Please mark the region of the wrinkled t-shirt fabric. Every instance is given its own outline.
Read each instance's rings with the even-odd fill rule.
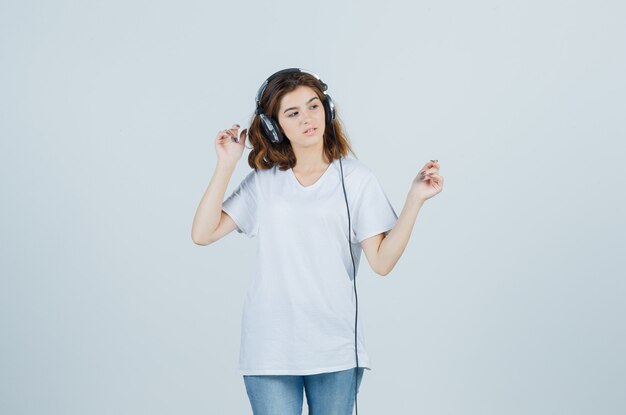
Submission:
[[[314,185],[302,186],[291,169],[281,171],[277,166],[266,170],[252,170],[223,203],[223,209],[237,225],[237,232],[257,239],[256,265],[245,297],[241,323],[241,338],[239,358],[239,373],[245,375],[305,375],[344,370],[355,367],[354,330],[356,303],[353,284],[353,271],[348,242],[348,215],[345,203],[339,160],[334,160]],[[388,233],[394,226],[398,217],[377,179],[369,168],[357,159],[343,158],[342,162],[351,223],[350,240],[357,272],[362,252],[361,241],[380,233]],[[359,317],[357,324],[357,345],[359,366],[371,370],[370,359],[364,345],[365,334]]]

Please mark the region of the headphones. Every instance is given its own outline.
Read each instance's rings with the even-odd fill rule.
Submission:
[[[270,81],[280,75],[290,73],[306,73],[311,75],[317,79],[320,84],[322,91],[324,91],[323,104],[325,111],[325,121],[327,125],[332,124],[335,117],[335,106],[330,96],[325,92],[329,87],[315,74],[309,71],[298,68],[287,68],[273,74],[262,84],[257,93],[255,101],[256,101],[256,108],[255,112],[260,118],[262,129],[271,142],[275,144],[281,143],[284,139],[283,135],[276,120],[264,113],[260,103],[263,93],[270,82]]]
[[[335,143],[338,149],[339,145],[336,137],[334,124],[335,114],[335,107],[331,98],[326,92],[328,86],[314,73],[298,68],[288,68],[279,71],[273,74],[262,84],[257,93],[256,98],[256,108],[255,112],[260,118],[262,128],[266,135],[272,143],[277,144],[282,142],[284,138],[276,121],[264,114],[260,103],[263,93],[271,80],[279,75],[289,73],[306,73],[311,75],[317,79],[324,94],[324,98],[323,103],[325,111],[325,123],[332,126]],[[353,267],[353,278],[356,306],[354,332],[355,355],[356,361],[354,381],[354,391],[356,415],[358,415],[357,388],[359,363],[358,361],[357,340],[358,298],[356,284],[356,270],[352,248],[352,244],[350,240],[351,222],[350,213],[345,186],[341,154],[339,154],[339,160],[341,171],[342,184],[348,217],[348,241]]]

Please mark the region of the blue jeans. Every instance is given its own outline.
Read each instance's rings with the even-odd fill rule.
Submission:
[[[354,406],[355,380],[355,368],[348,369],[348,370],[310,375],[244,375],[244,382],[254,415],[301,415],[303,406],[303,388],[306,394],[309,415],[352,415]],[[357,393],[364,373],[364,368],[358,368],[357,383]]]

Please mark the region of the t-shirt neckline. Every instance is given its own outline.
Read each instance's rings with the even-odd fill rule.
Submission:
[[[319,186],[325,178],[330,172],[331,169],[335,162],[335,160],[333,160],[326,169],[322,175],[318,178],[316,182],[308,186],[303,186],[298,180],[294,173],[292,168],[289,168],[290,176],[292,177],[293,181],[296,185],[296,186],[302,190],[307,191],[311,190]]]

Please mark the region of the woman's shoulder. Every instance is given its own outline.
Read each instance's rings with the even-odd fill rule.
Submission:
[[[357,178],[366,178],[374,174],[372,171],[366,164],[359,160],[354,158],[342,158],[341,161],[343,168],[344,173],[346,176],[351,175]],[[337,161],[337,165],[339,168],[339,161]]]
[[[282,172],[277,165],[268,168],[262,169],[252,169],[249,174],[254,176],[257,178],[264,178],[273,177],[281,173]]]
[[[280,178],[284,177],[286,171],[282,171],[276,166],[271,167],[263,169],[251,169],[246,175],[244,180],[258,185],[261,183],[272,182]]]

